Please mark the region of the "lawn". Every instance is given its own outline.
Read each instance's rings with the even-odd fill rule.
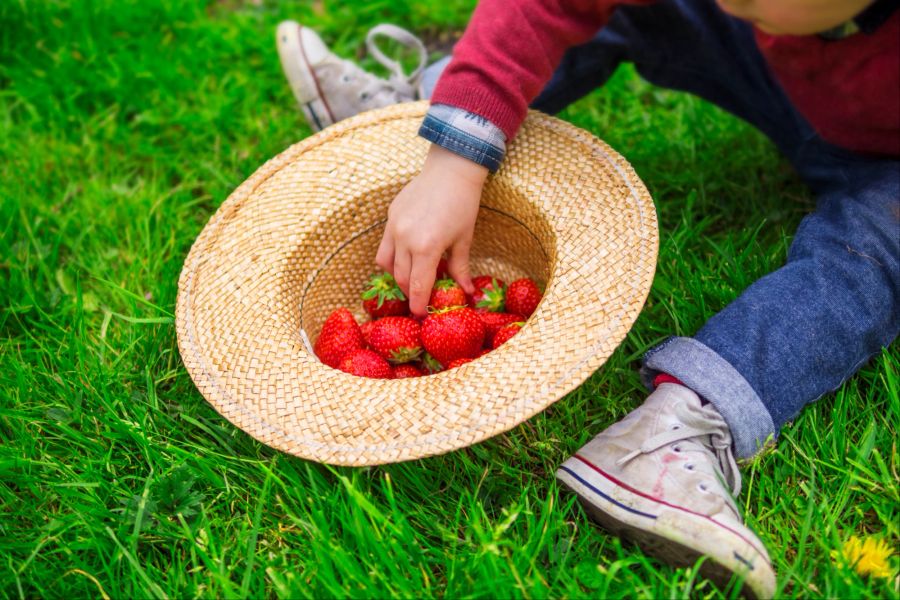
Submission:
[[[344,56],[361,57],[365,31],[380,21],[396,22],[441,45],[464,26],[474,0],[273,2],[149,0],[76,2],[11,0],[0,3],[0,537],[0,597],[232,597],[734,597],[736,585],[720,591],[693,569],[673,569],[596,528],[552,477],[557,465],[598,432],[640,404],[643,394],[636,369],[642,353],[669,334],[689,335],[751,282],[782,264],[795,227],[814,201],[767,139],[703,101],[649,86],[624,67],[606,87],[566,110],[562,117],[599,135],[631,161],[656,200],[661,230],[659,265],[647,305],[629,336],[608,362],[576,391],[514,430],[462,451],[402,464],[360,469],[330,467],[287,456],[260,444],[219,416],[198,393],[178,357],[173,320],[177,278],[190,245],[221,201],[265,160],[310,134],[283,80],[273,42],[274,26],[286,17],[312,24]],[[895,597],[898,581],[868,579],[834,561],[833,552],[852,535],[885,539],[896,552],[900,539],[900,452],[900,350],[894,345],[785,428],[775,449],[745,465],[741,506],[776,562],[780,595],[808,597]]]

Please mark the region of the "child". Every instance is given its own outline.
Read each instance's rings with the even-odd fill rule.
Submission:
[[[646,354],[641,375],[652,392],[642,406],[602,433],[561,466],[556,477],[581,498],[591,516],[611,530],[650,544],[659,556],[677,564],[704,554],[713,578],[739,574],[759,598],[773,595],[776,579],[763,543],[744,524],[734,501],[742,486],[735,459],[752,457],[807,404],[838,386],[897,336],[900,325],[900,162],[900,13],[897,0],[631,0],[482,0],[450,59],[407,77],[395,64],[391,80],[381,80],[330,54],[314,33],[291,22],[279,26],[280,58],[313,128],[374,106],[426,96],[432,104],[419,133],[432,143],[422,171],[393,201],[376,262],[395,276],[415,313],[423,315],[439,257],[448,251],[450,274],[471,292],[468,256],[482,187],[488,172],[501,168],[505,145],[516,133],[529,105],[553,114],[606,81],[621,61],[631,61],[645,78],[658,85],[692,92],[749,121],[771,138],[817,195],[817,209],[800,223],[785,266],[759,280],[690,338],[671,338]]]

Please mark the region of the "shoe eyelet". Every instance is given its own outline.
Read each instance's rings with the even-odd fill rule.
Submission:
[[[680,446],[676,445],[672,447],[672,450],[677,453],[679,453],[682,451]]]
[[[671,430],[673,430],[673,431],[681,429],[681,424],[675,423],[677,424],[672,425]]]
[[[364,101],[368,99],[368,94],[366,93],[361,93],[359,97],[360,99]]]
[[[700,491],[705,493],[708,492],[708,486],[705,484],[707,483],[701,483],[697,486]]]
[[[683,466],[683,468],[689,471],[694,471],[695,466],[694,465],[693,463],[685,463]]]

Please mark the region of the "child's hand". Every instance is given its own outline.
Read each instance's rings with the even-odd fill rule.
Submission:
[[[385,270],[392,273],[403,292],[408,296],[411,312],[418,316],[424,316],[435,278],[437,265],[443,253],[448,250],[448,271],[467,293],[473,293],[469,263],[469,254],[484,181],[488,173],[486,168],[436,145],[432,145],[421,173],[416,177],[399,193],[390,206],[385,231],[376,256],[376,263]]]

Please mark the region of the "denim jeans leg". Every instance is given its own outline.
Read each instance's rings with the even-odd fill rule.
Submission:
[[[422,73],[419,86],[420,92],[420,99],[430,99],[439,78],[443,71],[451,60],[451,56],[446,56],[425,68]]]
[[[875,162],[850,166],[850,184],[819,195],[816,211],[803,219],[789,251],[787,265],[751,284],[738,298],[704,325],[694,338],[733,366],[756,392],[770,414],[776,430],[796,416],[806,404],[837,388],[871,357],[890,344],[900,331],[900,163],[893,161]],[[715,404],[723,412],[739,413],[745,408],[724,397]],[[665,363],[657,356],[649,356],[647,367],[667,371]],[[754,444],[763,440],[741,439],[742,455],[752,454]]]

